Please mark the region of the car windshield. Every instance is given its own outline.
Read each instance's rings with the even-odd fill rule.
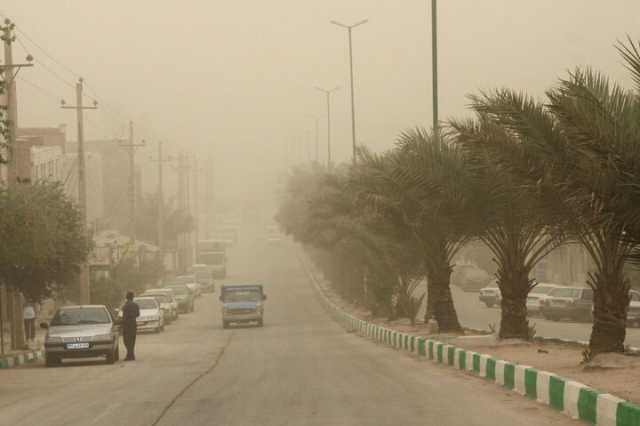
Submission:
[[[138,299],[136,298],[133,302],[137,303],[140,309],[157,309],[158,305],[155,299],[153,298],[142,298]]]
[[[171,300],[169,296],[165,294],[161,294],[160,293],[156,294],[150,294],[148,295],[154,298],[154,299],[160,303],[167,303],[171,302]]]
[[[107,324],[111,322],[111,318],[106,308],[102,307],[85,307],[81,308],[62,308],[57,311],[51,322],[51,326],[63,326],[89,324]]]
[[[253,302],[262,300],[262,292],[255,290],[239,290],[225,290],[223,298],[224,302],[242,302],[244,301]]]
[[[552,290],[549,294],[550,296],[555,297],[574,297],[577,293],[577,289],[571,288],[557,288]]]
[[[556,287],[551,286],[539,285],[530,291],[530,294],[539,295],[545,295],[550,293]]]

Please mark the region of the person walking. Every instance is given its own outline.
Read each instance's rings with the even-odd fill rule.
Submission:
[[[123,319],[122,322],[122,331],[123,339],[127,352],[125,361],[130,361],[135,360],[135,345],[137,330],[137,318],[140,314],[139,306],[133,301],[134,293],[130,291],[126,293],[126,301],[122,308]]]
[[[25,339],[27,343],[31,342],[32,344],[35,340],[35,327],[36,313],[35,308],[32,302],[29,301],[24,304],[23,313],[24,325]]]

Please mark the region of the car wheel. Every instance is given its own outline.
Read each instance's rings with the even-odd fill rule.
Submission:
[[[229,327],[229,323],[225,321],[223,321],[223,329],[228,329]]]
[[[495,305],[493,303],[489,302],[485,302],[485,303],[487,307],[487,308],[491,308]]]
[[[114,364],[116,356],[115,354],[115,350],[108,354],[107,353],[106,359],[106,363],[109,364]]]
[[[119,361],[119,345],[117,345],[114,353],[114,359],[115,361]]]
[[[45,354],[45,364],[48,368],[49,367],[60,365],[61,361],[61,359],[57,356],[49,354]]]
[[[258,327],[263,327],[263,319],[259,319],[258,322]]]

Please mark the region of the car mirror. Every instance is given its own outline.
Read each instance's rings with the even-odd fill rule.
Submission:
[[[44,329],[48,329],[49,328],[49,324],[45,322],[41,322],[40,324],[40,328]]]

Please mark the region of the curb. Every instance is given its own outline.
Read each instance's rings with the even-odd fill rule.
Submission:
[[[316,290],[321,297],[322,303],[336,321],[349,332],[356,333],[377,343],[393,347],[398,350],[414,354],[419,357],[492,381],[499,386],[513,391],[527,398],[549,406],[576,420],[581,420],[597,426],[640,426],[640,406],[603,392],[591,388],[583,384],[556,375],[552,373],[498,359],[488,355],[470,351],[432,339],[401,332],[359,319],[347,313],[332,303],[321,288],[316,279],[303,262]]]
[[[0,356],[0,369],[4,369],[11,368],[30,363],[36,362],[36,361],[44,358],[44,351],[40,350],[34,350],[18,354],[10,355]]]

